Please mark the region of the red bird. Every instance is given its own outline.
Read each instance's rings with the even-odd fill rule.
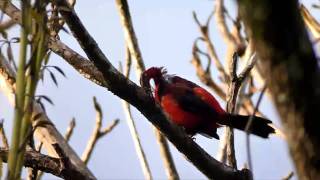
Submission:
[[[219,139],[219,137],[216,132],[218,127],[225,125],[244,131],[250,116],[237,115],[233,115],[224,111],[224,109],[220,106],[218,102],[209,92],[192,82],[178,76],[170,75],[162,68],[152,67],[142,73],[140,82],[143,87],[150,90],[150,80],[153,79],[155,86],[154,94],[155,100],[161,107],[167,116],[176,124],[183,127],[188,135],[194,136],[197,132],[207,137]],[[250,127],[250,133],[267,139],[270,133],[275,133],[275,129],[267,124],[273,123],[270,120],[255,116]]]

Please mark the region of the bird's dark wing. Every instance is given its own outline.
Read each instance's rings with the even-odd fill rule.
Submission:
[[[173,95],[181,108],[189,112],[200,115],[201,116],[211,118],[216,117],[219,115],[218,114],[209,104],[204,101],[198,96],[195,94],[191,88],[179,87],[175,87],[175,89],[179,89],[179,91],[174,91],[178,94]]]

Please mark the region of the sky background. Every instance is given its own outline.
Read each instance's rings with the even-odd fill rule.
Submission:
[[[62,59],[53,54],[48,64],[58,66],[66,73],[67,79],[56,73],[59,84],[57,88],[46,73],[45,83],[40,83],[37,95],[48,95],[54,102],[54,106],[46,105],[48,115],[63,135],[70,121],[74,117],[77,123],[74,133],[71,138],[70,144],[80,156],[84,150],[95,124],[95,113],[91,97],[96,96],[99,103],[101,104],[104,116],[103,121],[104,126],[108,125],[113,119],[120,118],[120,123],[112,132],[98,142],[88,166],[98,179],[143,179],[143,175],[126,122],[120,99],[105,89],[84,78]],[[169,73],[175,74],[200,84],[193,67],[190,62],[191,58],[191,50],[193,42],[200,34],[197,27],[192,18],[192,10],[197,13],[200,21],[205,22],[212,10],[214,1],[204,0],[149,1],[145,0],[134,1],[128,0],[135,30],[146,67],[157,66],[165,66]],[[119,62],[123,62],[125,54],[123,31],[120,24],[119,17],[114,1],[108,0],[93,0],[89,1],[78,0],[75,9],[84,24],[113,65],[117,67]],[[266,140],[251,135],[251,141],[253,165],[253,172],[256,179],[280,179],[294,169],[290,159],[285,141],[277,136]],[[132,108],[134,117],[153,177],[157,179],[165,179],[166,177],[159,151],[151,125],[139,112]],[[204,175],[200,172],[177,151],[174,146],[170,146],[174,160],[181,179],[205,179]],[[235,130],[235,145],[238,167],[242,168],[247,159],[244,133]],[[12,108],[8,103],[6,98],[0,92],[0,118],[5,118],[5,127],[8,135],[11,135]],[[210,34],[220,58],[223,60],[226,48],[218,32],[213,18],[210,24]],[[216,156],[219,144],[218,140],[196,136],[196,142],[210,154]],[[261,111],[279,127],[279,118],[271,102],[265,96],[261,105]],[[61,32],[60,37],[62,41],[80,54],[85,55],[75,40],[71,35]],[[235,6],[234,1],[226,1],[226,6],[231,14],[235,14]],[[12,31],[11,37],[17,36],[19,29],[15,27]],[[318,1],[303,1],[307,6]],[[212,67],[212,76],[217,77],[216,70]],[[132,71],[131,80],[138,82]],[[221,103],[224,108],[226,104],[218,98]],[[15,46],[15,55],[19,53]],[[44,176],[48,178],[55,178],[52,176]],[[223,131],[219,130],[220,137]]]

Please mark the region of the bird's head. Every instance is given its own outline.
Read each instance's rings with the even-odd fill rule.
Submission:
[[[143,72],[140,79],[140,84],[142,87],[150,90],[151,88],[150,84],[150,80],[153,79],[156,86],[157,85],[161,82],[160,81],[164,78],[164,75],[168,72],[162,67],[151,67]]]

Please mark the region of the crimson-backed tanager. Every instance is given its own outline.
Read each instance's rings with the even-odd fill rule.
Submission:
[[[194,83],[178,76],[172,75],[168,75],[166,71],[161,67],[152,67],[143,72],[140,81],[143,88],[150,89],[150,80],[153,79],[155,87],[154,90],[154,96],[155,100],[161,107],[164,113],[168,116],[171,121],[180,126],[184,127],[187,134],[194,136],[197,132],[209,138],[213,137],[219,139],[216,129],[224,125],[244,131],[249,120],[249,116],[229,114],[223,109],[215,98],[208,91]],[[269,134],[274,133],[275,129],[270,126],[271,121],[261,117],[254,116],[249,131],[250,133],[264,138],[268,138]]]

